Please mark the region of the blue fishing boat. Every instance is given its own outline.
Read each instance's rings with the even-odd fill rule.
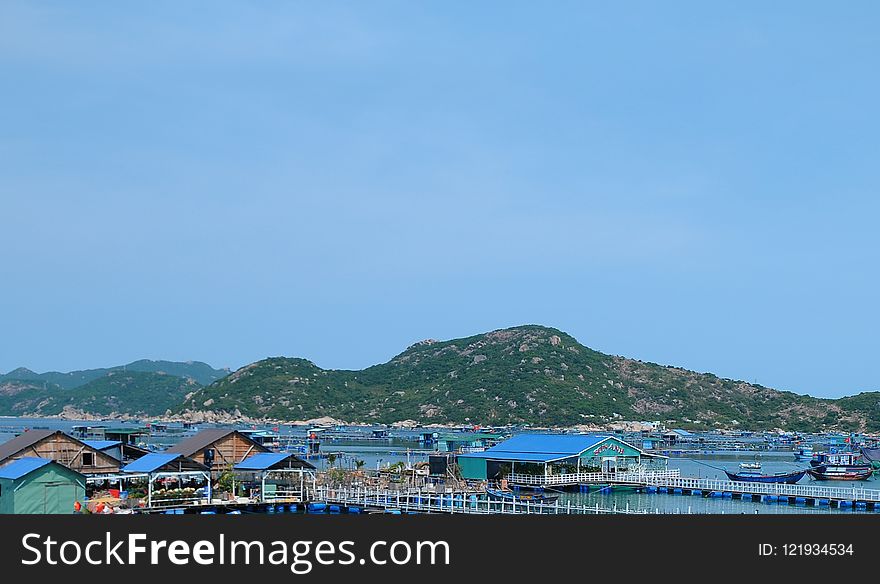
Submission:
[[[798,461],[808,461],[812,459],[814,454],[812,446],[808,446],[799,448],[794,454],[795,459]]]
[[[754,471],[745,471],[737,473],[733,473],[725,470],[725,473],[731,481],[762,483],[775,483],[794,484],[801,480],[807,472],[806,470],[800,470],[788,473],[764,474]]]

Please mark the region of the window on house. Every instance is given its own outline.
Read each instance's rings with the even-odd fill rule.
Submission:
[[[94,466],[94,454],[92,453],[83,453],[82,456],[82,465],[85,466]]]

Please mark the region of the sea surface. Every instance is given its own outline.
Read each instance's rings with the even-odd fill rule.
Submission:
[[[706,498],[699,496],[638,493],[626,490],[609,492],[563,493],[559,497],[560,504],[584,505],[662,513],[734,514],[850,514],[857,513],[880,514],[880,510],[839,509],[828,506],[817,507],[784,503],[764,503],[725,498]],[[355,461],[362,460],[368,469],[377,469],[400,461],[414,463],[427,460],[431,452],[419,448],[417,440],[420,431],[390,429],[388,439],[371,439],[371,428],[359,427],[340,428],[346,437],[322,441],[322,452],[336,454],[334,466],[354,469]],[[723,470],[739,471],[741,463],[760,462],[764,473],[789,472],[807,467],[809,462],[795,460],[792,452],[755,452],[732,451],[668,458],[668,468],[680,470],[683,477],[726,479]],[[34,428],[60,429],[69,433],[74,425],[104,425],[110,427],[142,427],[143,423],[110,421],[89,421],[0,417],[0,443],[10,439],[25,429]],[[308,430],[304,427],[239,425],[239,429],[274,430],[282,436],[282,445],[287,439],[290,444],[302,443]],[[183,433],[179,425],[170,424],[172,432],[150,438],[149,443],[159,447],[168,446],[191,434]],[[828,481],[816,484],[826,486],[851,487],[880,489],[880,480],[875,476],[870,480],[853,483]],[[320,469],[327,466],[327,459],[316,461]],[[801,484],[814,483],[808,476],[801,479]],[[202,424],[200,428],[219,427],[213,424]]]

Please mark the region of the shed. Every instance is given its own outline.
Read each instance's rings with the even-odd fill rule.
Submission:
[[[147,506],[152,507],[156,501],[166,505],[181,505],[190,504],[204,498],[211,499],[211,487],[208,466],[183,455],[165,452],[147,454],[128,464],[122,469],[122,473],[133,477],[145,477],[147,481]],[[200,485],[188,491],[184,490],[185,484]],[[156,482],[162,483],[163,488],[157,491],[154,487]]]
[[[261,503],[282,500],[303,500],[307,485],[305,477],[309,475],[309,481],[314,487],[315,479],[315,466],[292,453],[282,453],[269,452],[255,454],[234,466],[235,474],[244,474],[250,477],[254,484],[259,483],[259,494]]]
[[[269,449],[250,438],[238,430],[228,429],[205,429],[166,450],[166,452],[180,454],[204,463],[214,474],[232,470],[234,466],[254,454],[269,452]]]
[[[665,457],[653,455],[627,443],[616,436],[575,434],[519,434],[482,452],[458,455],[457,461],[463,478],[476,480],[495,479],[516,473],[548,476],[561,473],[577,473],[590,469],[612,472],[638,466],[653,460],[666,461]]]
[[[30,430],[0,445],[0,467],[5,466],[21,458],[36,457],[54,461],[83,474],[102,474],[118,472],[121,462],[112,456],[58,430]]]
[[[85,499],[85,476],[49,459],[32,457],[24,457],[16,460],[0,469],[0,514],[73,514],[75,502]]]

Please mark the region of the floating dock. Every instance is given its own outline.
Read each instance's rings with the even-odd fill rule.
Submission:
[[[827,505],[843,508],[852,507],[867,509],[880,508],[880,490],[853,486],[849,487],[806,484],[763,483],[680,477],[646,477],[643,486],[645,492],[666,492],[676,494],[700,495],[706,497],[726,497],[765,502],[780,502],[818,506]]]
[[[499,500],[488,497],[485,492],[465,491],[439,493],[420,490],[394,491],[371,489],[335,489],[319,487],[312,502],[306,507],[313,512],[329,511],[344,512],[378,512],[398,514],[432,513],[437,514],[470,514],[483,515],[492,514],[541,515],[558,514],[571,515],[648,514],[653,512],[646,510],[633,510],[626,506],[579,505],[568,502],[539,503],[528,501]],[[668,514],[683,514],[678,511]],[[652,513],[663,513],[657,509]]]
[[[553,475],[529,475],[513,474],[509,476],[509,484],[516,486],[543,487],[570,487],[582,485],[612,485],[632,487],[641,492],[698,495],[706,497],[724,497],[765,502],[788,502],[815,506],[828,505],[842,508],[851,507],[866,509],[880,509],[880,490],[866,488],[850,483],[844,486],[805,484],[763,483],[714,479],[681,477],[677,469],[662,471],[599,473],[576,473]]]

